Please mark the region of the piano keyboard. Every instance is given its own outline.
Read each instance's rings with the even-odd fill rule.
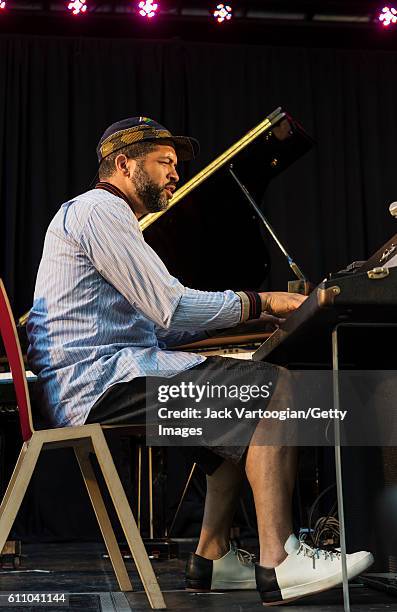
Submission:
[[[7,372],[5,373],[0,373],[0,384],[11,384],[12,382],[12,376],[11,372]],[[28,382],[32,382],[36,380],[38,378],[30,371],[26,371],[25,373]]]
[[[201,355],[208,356],[220,356],[229,358],[251,360],[252,356],[255,351],[250,349],[245,349],[242,347],[229,347],[223,347],[215,348],[212,350],[203,350],[199,351]]]

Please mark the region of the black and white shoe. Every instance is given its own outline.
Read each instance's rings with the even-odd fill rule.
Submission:
[[[284,547],[288,555],[280,565],[273,569],[269,569],[256,564],[255,571],[257,587],[264,605],[269,606],[281,604],[309,595],[324,591],[334,587],[342,583],[342,574],[341,553],[337,551],[333,552],[312,548],[303,541],[298,539],[292,534],[288,539]],[[348,578],[351,579],[363,572],[373,563],[372,553],[363,551],[347,555],[347,568]]]
[[[186,590],[206,592],[217,590],[231,590],[256,589],[255,570],[255,565],[253,561],[253,555],[244,550],[238,549],[230,545],[230,550],[222,558],[213,561],[205,558],[194,553],[191,553],[188,559],[186,569]]]

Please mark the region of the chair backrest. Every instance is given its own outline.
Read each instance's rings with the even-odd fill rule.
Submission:
[[[19,417],[23,440],[26,442],[30,439],[34,430],[32,421],[30,400],[22,353],[16,328],[8,297],[2,280],[0,278],[0,331],[12,375],[19,412]]]

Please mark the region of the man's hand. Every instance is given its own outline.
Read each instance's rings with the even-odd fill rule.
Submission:
[[[279,292],[268,292],[260,294],[262,305],[262,310],[270,314],[283,317],[288,315],[295,310],[305,301],[307,297],[297,293]]]

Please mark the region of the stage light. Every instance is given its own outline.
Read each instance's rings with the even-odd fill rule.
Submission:
[[[232,8],[230,5],[221,3],[217,5],[215,11],[214,9],[213,15],[219,23],[223,23],[222,22],[231,20],[232,16]]]
[[[72,13],[72,14],[77,15],[81,13],[85,13],[87,10],[86,0],[74,0],[70,2],[69,3],[67,7]]]
[[[0,1],[0,10],[3,9],[5,9],[6,5],[6,4],[5,0],[1,0],[3,1]]]
[[[393,7],[385,6],[379,15],[378,19],[383,25],[383,26],[387,27],[392,24],[396,24],[397,22],[397,10]]]
[[[153,2],[153,0],[145,0],[147,1],[141,0],[143,1],[139,2],[138,9],[139,7],[139,13],[142,17],[151,18],[155,16],[157,11],[158,11],[159,6],[158,4]]]

